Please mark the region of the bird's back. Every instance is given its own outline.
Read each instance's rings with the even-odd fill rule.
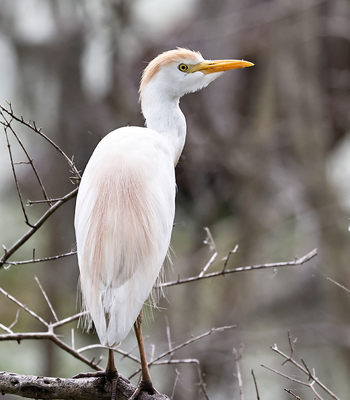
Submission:
[[[77,201],[75,223],[79,266],[81,275],[81,286],[86,307],[90,313],[102,344],[112,348],[125,338],[134,323],[158,276],[169,246],[174,216],[175,182],[173,161],[166,140],[155,131],[145,128],[127,127],[118,129],[105,137],[96,148],[85,170],[79,189]]]

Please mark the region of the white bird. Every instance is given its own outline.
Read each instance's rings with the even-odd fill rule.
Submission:
[[[199,52],[179,48],[161,54],[148,64],[142,75],[140,90],[141,107],[147,127],[124,127],[112,131],[98,144],[87,165],[80,184],[76,205],[75,222],[80,279],[84,305],[90,314],[102,345],[110,349],[106,374],[113,378],[118,376],[114,363],[113,349],[124,339],[134,325],[139,346],[142,370],[141,383],[131,399],[135,399],[142,389],[155,394],[148,369],[141,329],[142,306],[148,297],[163,265],[170,243],[175,210],[175,168],[184,146],[186,134],[186,120],[179,106],[179,98],[185,94],[197,91],[205,87],[227,70],[252,66],[250,62],[235,60],[206,61]]]

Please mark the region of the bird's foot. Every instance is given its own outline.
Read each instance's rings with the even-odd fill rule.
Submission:
[[[151,381],[141,381],[137,388],[133,394],[129,399],[130,400],[136,400],[139,395],[142,391],[144,391],[151,395],[155,394],[159,394],[159,393],[154,387]]]
[[[116,392],[117,384],[119,376],[118,372],[116,370],[114,371],[104,370],[106,371],[100,371],[85,373],[80,373],[74,376],[73,375],[73,379],[85,378],[96,377],[104,377],[111,381],[112,385],[112,387],[111,400],[115,400],[116,398]]]

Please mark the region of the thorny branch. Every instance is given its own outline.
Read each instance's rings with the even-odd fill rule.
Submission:
[[[278,354],[285,360],[282,364],[283,365],[287,362],[291,363],[294,366],[299,370],[305,375],[306,375],[307,381],[300,380],[269,367],[262,365],[261,366],[273,372],[278,375],[283,377],[293,382],[310,388],[316,397],[320,400],[322,400],[321,396],[316,389],[315,386],[322,389],[326,393],[335,400],[340,400],[337,396],[316,377],[314,368],[312,372],[302,358],[301,361],[302,365],[296,361],[293,357],[294,352],[295,348],[296,340],[295,338],[292,342],[291,337],[289,332],[288,335],[288,339],[290,350],[290,354],[289,356],[278,349],[277,345],[272,346],[271,349]]]
[[[55,329],[76,320],[84,314],[80,313],[68,318],[59,321],[46,293],[37,279],[36,279],[40,288],[51,311],[55,318],[56,322],[52,323],[46,321],[36,313],[4,290],[0,287],[0,292],[26,312],[43,324],[48,331],[41,332],[14,333],[12,329],[14,323],[9,327],[0,324],[0,327],[8,333],[0,335],[0,341],[16,341],[19,343],[23,340],[50,340],[60,348],[66,352],[84,363],[90,367],[98,371],[104,370],[98,365],[102,357],[96,362],[85,357],[80,353],[95,348],[105,348],[101,345],[93,345],[84,347],[76,350],[74,347],[74,340],[72,340],[72,347],[63,342],[55,332]],[[148,366],[186,364],[195,364],[197,368],[199,380],[198,384],[207,400],[209,400],[204,382],[199,360],[195,359],[172,359],[172,355],[177,351],[193,343],[214,333],[234,328],[234,326],[224,326],[217,328],[213,328],[209,331],[195,337],[192,337],[188,340],[174,347],[170,347],[169,350],[159,355],[150,362]],[[115,349],[116,352],[138,363],[141,363],[138,358],[120,349]],[[161,360],[167,356],[171,356],[169,360]],[[140,370],[139,368],[131,377],[135,376]],[[15,319],[18,320],[18,312]]]

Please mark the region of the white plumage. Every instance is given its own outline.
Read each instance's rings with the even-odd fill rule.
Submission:
[[[158,276],[169,246],[175,207],[175,179],[173,162],[168,144],[162,136],[150,129],[135,127],[126,127],[115,130],[104,138],[96,148],[86,168],[79,190],[75,223],[77,235],[78,256],[81,273],[81,284],[85,302],[95,324],[98,335],[102,344],[108,347],[114,347],[126,337],[136,319]]]
[[[99,143],[87,165],[80,184],[76,206],[75,224],[81,285],[84,303],[91,316],[102,344],[112,349],[126,337],[140,312],[158,276],[169,247],[175,209],[175,177],[174,168],[180,157],[186,138],[186,120],[179,107],[179,100],[182,95],[198,90],[206,86],[228,69],[241,68],[254,64],[238,60],[205,61],[200,53],[184,49],[177,49],[161,54],[149,63],[142,76],[140,91],[141,105],[147,128],[135,127],[124,127],[111,132]],[[142,343],[142,335],[139,325],[134,325],[140,347],[142,370],[142,386],[152,388]],[[115,368],[110,351],[107,371],[114,374]]]

